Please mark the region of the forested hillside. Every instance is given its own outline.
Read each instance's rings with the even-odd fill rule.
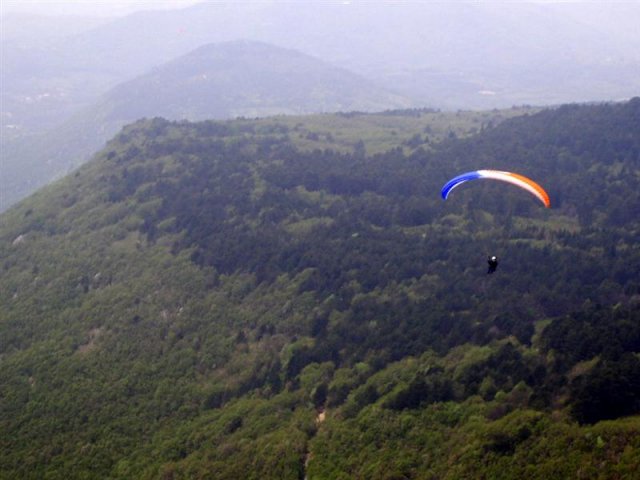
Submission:
[[[157,116],[172,120],[227,119],[241,117],[255,118],[275,115],[346,111],[377,111],[409,107],[416,104],[409,99],[390,92],[355,74],[294,50],[282,48],[259,42],[237,41],[202,46],[131,80],[119,84],[64,122],[60,119],[57,128],[9,141],[10,135],[2,135],[2,175],[0,179],[0,212],[52,181],[63,176],[86,161],[125,125],[141,118]]]
[[[434,112],[418,111],[196,123],[144,120],[126,127],[95,159],[62,181],[35,194],[0,216],[0,431],[0,478],[268,478],[289,479],[408,478],[635,478],[640,461],[640,98],[618,104],[559,107],[503,120],[496,113],[475,117],[475,134],[462,138],[455,128],[440,130],[427,121]],[[527,192],[499,182],[472,182],[456,189],[445,202],[439,197],[442,184],[459,173],[480,168],[510,169],[535,179],[549,191],[552,209],[545,209]],[[496,274],[486,275],[487,254],[501,258]],[[344,137],[335,126],[345,122],[361,135]]]

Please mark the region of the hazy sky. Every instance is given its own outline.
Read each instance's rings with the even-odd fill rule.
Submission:
[[[49,15],[66,15],[115,16],[128,14],[140,10],[181,8],[198,3],[207,2],[211,3],[220,2],[224,4],[225,0],[1,0],[0,5],[0,13],[21,12],[37,13]],[[593,6],[598,4],[602,5],[614,3],[619,4],[639,4],[640,0],[448,0],[450,1],[474,3],[581,3]],[[445,0],[356,0],[354,1],[379,3],[383,2],[402,3],[408,1],[443,3]],[[235,0],[238,2],[251,3],[271,1],[269,0]],[[271,0],[294,3],[298,2],[303,4],[305,0]],[[338,2],[341,0],[325,0],[332,2]],[[344,0],[344,3],[352,3],[348,0]]]
[[[0,0],[1,13],[19,12],[36,13],[48,15],[68,15],[113,16],[129,14],[135,11],[142,10],[177,8],[186,7],[203,1],[201,0]]]

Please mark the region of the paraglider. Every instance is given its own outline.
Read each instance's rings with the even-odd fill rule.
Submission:
[[[491,179],[513,184],[527,191],[535,196],[547,208],[551,208],[550,199],[548,194],[540,185],[529,178],[519,174],[511,172],[492,170],[478,170],[465,173],[457,176],[448,181],[442,188],[441,193],[442,198],[446,200],[453,189],[465,182],[478,179]],[[488,263],[488,269],[487,274],[491,274],[496,271],[498,264],[498,260],[496,256],[489,256],[487,261]]]
[[[491,274],[495,272],[497,268],[498,264],[498,261],[496,256],[492,256],[488,257],[488,269],[487,274]]]
[[[531,193],[546,206],[545,207],[550,208],[550,198],[546,191],[538,184],[532,180],[520,174],[510,172],[493,170],[478,170],[476,171],[468,172],[455,177],[447,182],[442,188],[441,193],[443,199],[446,199],[452,190],[463,183],[471,180],[480,179],[493,179],[513,184]]]

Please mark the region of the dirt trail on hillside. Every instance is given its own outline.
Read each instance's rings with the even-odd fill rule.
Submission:
[[[307,471],[308,465],[313,457],[313,453],[308,449],[305,455],[304,466],[304,480],[308,480]],[[318,430],[321,424],[325,421],[326,417],[326,410],[323,408],[318,411],[315,422]],[[316,432],[317,435],[317,429]]]

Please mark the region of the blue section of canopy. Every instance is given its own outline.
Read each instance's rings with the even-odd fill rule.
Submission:
[[[457,176],[449,181],[442,187],[441,194],[443,199],[446,199],[452,189],[461,184],[467,181],[482,178],[482,174],[478,171],[471,171]]]

